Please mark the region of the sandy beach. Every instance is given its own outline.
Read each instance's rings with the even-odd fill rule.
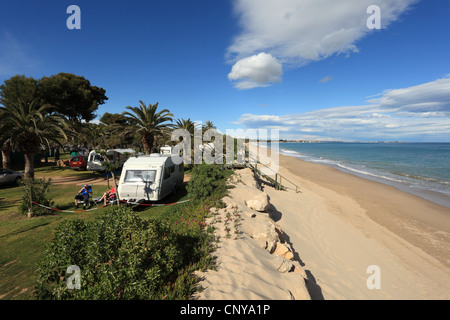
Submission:
[[[270,219],[282,230],[284,239],[293,253],[293,260],[301,266],[309,296],[303,293],[298,294],[295,298],[354,300],[367,299],[450,299],[450,209],[436,204],[386,185],[361,178],[324,165],[306,162],[296,158],[279,155],[279,173],[300,187],[300,192],[296,192],[290,183],[284,182],[289,190],[279,191],[264,185],[262,191],[270,197]],[[284,278],[292,272],[277,275],[264,261],[276,257],[260,246],[251,232],[245,232],[253,223],[245,207],[242,224],[242,236],[236,240],[223,239],[216,253],[220,263],[217,270],[204,273],[201,284],[205,289],[199,299],[288,299],[284,289],[294,290]],[[230,198],[242,208],[248,198],[248,183],[235,182],[235,188],[231,190]],[[258,264],[257,272],[248,266]],[[371,284],[377,283],[379,287],[368,286],[368,279]],[[277,281],[268,280],[275,277],[283,278]]]

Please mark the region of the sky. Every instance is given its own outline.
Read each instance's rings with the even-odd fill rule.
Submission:
[[[169,109],[176,117],[201,122],[212,121],[222,133],[230,129],[277,129],[281,139],[362,141],[450,142],[450,1],[446,0],[132,0],[125,1],[106,0],[36,0],[0,1],[0,83],[17,74],[39,78],[65,72],[83,76],[93,85],[105,88],[108,101],[97,110],[97,121],[105,112],[120,113],[128,106],[138,106],[140,100]],[[67,10],[73,4],[80,9],[79,20],[72,10]],[[81,29],[67,27],[78,23]]]

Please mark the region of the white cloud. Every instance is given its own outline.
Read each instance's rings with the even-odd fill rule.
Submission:
[[[242,89],[248,89],[258,87],[262,87],[270,85],[276,82],[280,82],[282,74],[282,65],[272,55],[264,53],[260,53],[250,57],[242,59],[235,63],[231,71],[228,75],[228,79],[232,81],[237,81],[235,87]]]
[[[397,111],[416,112],[416,113],[425,112],[437,112],[441,111],[450,112],[450,78],[444,78],[423,84],[403,89],[388,90],[383,93],[381,97],[368,100],[369,103],[376,104],[383,108],[390,109]]]
[[[281,115],[263,115],[243,114],[238,121],[239,124],[251,129],[283,127],[287,137],[291,137],[308,139],[305,134],[314,133],[317,139],[366,140],[396,140],[419,141],[450,141],[450,79],[446,78],[407,88],[386,91],[380,98],[368,100],[369,105],[355,106],[347,106],[318,110],[306,113]]]
[[[234,8],[242,30],[240,34],[235,37],[227,52],[227,57],[232,64],[261,52],[270,54],[284,65],[294,68],[300,67],[310,62],[324,59],[334,54],[347,54],[359,52],[356,43],[365,36],[375,30],[367,29],[367,19],[371,16],[367,12],[367,8],[371,5],[378,5],[381,10],[382,23],[381,27],[385,28],[390,24],[398,19],[401,14],[417,0],[278,0],[234,0]]]

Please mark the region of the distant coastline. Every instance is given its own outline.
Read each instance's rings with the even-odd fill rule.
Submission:
[[[280,154],[319,164],[323,164],[368,180],[374,181],[393,186],[402,191],[409,193],[450,209],[450,168],[450,164],[445,164],[445,157],[450,155],[450,143],[422,143],[400,142],[306,142],[291,141],[287,142],[280,140],[279,150]],[[431,155],[426,153],[428,146],[436,147],[443,146],[440,157],[443,159],[435,164],[429,163]],[[391,153],[396,153],[396,158],[387,157],[373,151],[384,148]],[[433,172],[428,172],[427,166],[443,166],[440,168],[433,168]],[[423,164],[419,161],[420,156],[424,157]],[[357,148],[362,145],[362,150]],[[401,152],[406,153],[403,157]],[[395,147],[401,145],[400,149]]]

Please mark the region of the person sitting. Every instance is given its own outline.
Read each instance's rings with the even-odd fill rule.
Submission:
[[[110,202],[116,199],[116,190],[113,186],[109,191],[105,192],[103,195],[97,202],[101,202],[103,199],[105,207],[107,204],[107,202]]]
[[[75,197],[75,207],[78,208],[78,201],[83,201],[83,210],[85,210],[89,200],[90,195],[92,192],[91,186],[89,185],[83,185],[79,192],[78,193]]]

